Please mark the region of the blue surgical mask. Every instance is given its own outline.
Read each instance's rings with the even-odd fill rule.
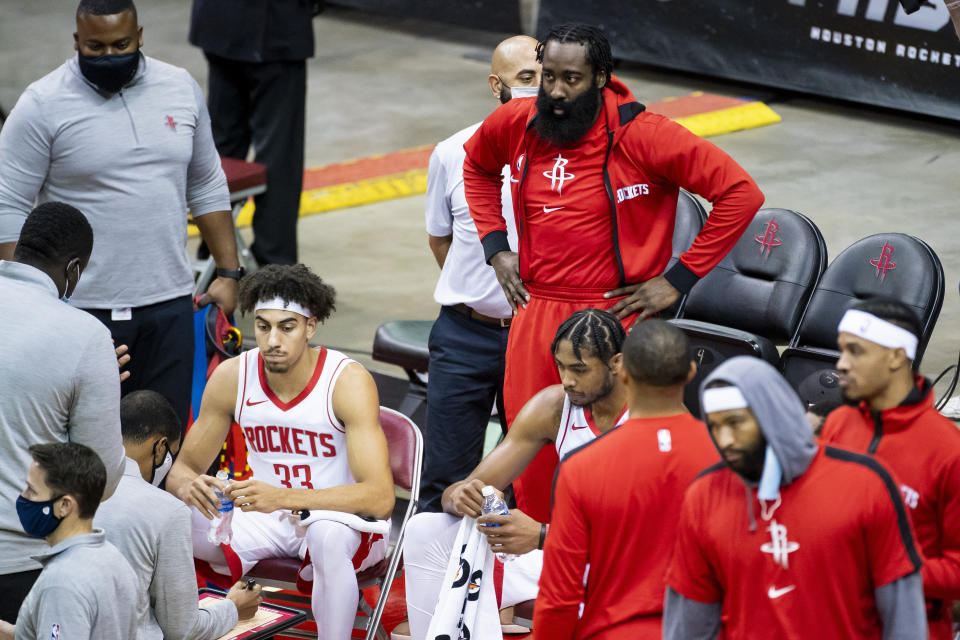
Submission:
[[[31,501],[19,495],[16,501],[16,509],[22,527],[29,536],[37,538],[45,538],[56,530],[62,520],[54,515],[53,504],[63,496],[61,495],[46,501]]]
[[[76,264],[77,272],[77,279],[74,285],[74,290],[69,296],[65,294],[69,287],[69,280],[65,280],[65,286],[64,295],[61,296],[61,301],[65,303],[70,304],[73,292],[75,292],[76,285],[79,283],[81,272],[79,263]]]

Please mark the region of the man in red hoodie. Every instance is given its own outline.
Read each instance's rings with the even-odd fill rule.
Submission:
[[[584,25],[564,25],[551,30],[537,48],[544,75],[537,99],[515,99],[494,111],[465,145],[466,157],[463,172],[466,197],[486,255],[516,314],[507,346],[504,397],[508,425],[528,399],[541,389],[559,381],[548,349],[555,327],[578,308],[607,307],[627,325],[638,315],[644,319],[669,306],[721,260],[739,238],[764,199],[751,177],[721,150],[664,117],[647,112],[621,81],[612,75],[611,47],[599,29]],[[677,199],[680,186],[715,203],[707,224],[677,264],[665,271],[671,255]],[[520,508],[545,521],[555,453],[548,446],[514,484]],[[518,252],[510,251],[501,210],[501,169],[509,164],[519,243]]]
[[[824,442],[872,455],[894,474],[925,558],[922,576],[931,640],[952,639],[950,601],[960,599],[960,431],[933,407],[934,394],[930,382],[915,372],[914,362],[921,329],[916,316],[910,308],[898,301],[875,298],[855,304],[840,321],[838,339],[841,355],[837,365],[845,398],[860,404],[841,407],[830,414],[824,424],[821,437]]]

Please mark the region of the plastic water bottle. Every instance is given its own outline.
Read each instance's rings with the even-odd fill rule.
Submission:
[[[234,505],[232,501],[223,491],[216,491],[216,495],[219,501],[218,513],[211,522],[207,534],[208,541],[214,544],[229,544],[232,538],[232,520]],[[216,477],[223,485],[225,491],[229,485],[229,477],[227,471],[221,469],[216,473]]]
[[[496,492],[494,487],[487,485],[482,488],[483,501],[480,512],[484,515],[509,515],[509,510],[506,503]],[[506,562],[515,558],[514,554],[499,552],[494,555],[502,562]],[[501,525],[489,524],[484,526],[498,527]]]

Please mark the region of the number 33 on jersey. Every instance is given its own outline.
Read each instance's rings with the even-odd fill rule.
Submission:
[[[340,353],[321,347],[316,367],[307,385],[300,394],[288,402],[284,402],[275,395],[269,386],[259,348],[243,353],[234,415],[244,434],[248,453],[248,463],[255,478],[273,485],[291,488],[320,489],[354,482],[347,460],[344,426],[333,416],[332,393],[337,379],[345,367],[354,361]]]

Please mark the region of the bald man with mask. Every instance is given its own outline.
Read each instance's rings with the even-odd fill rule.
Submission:
[[[442,272],[433,295],[442,308],[429,337],[430,350],[425,465],[420,496],[421,510],[441,512],[440,498],[445,488],[464,478],[481,460],[485,432],[492,408],[502,389],[505,351],[512,311],[491,267],[486,264],[483,250],[463,192],[462,170],[465,154],[463,146],[481,123],[475,123],[438,144],[430,159],[427,186],[426,223],[429,245]],[[536,39],[526,36],[515,36],[502,41],[494,50],[488,82],[493,97],[501,103],[535,96],[539,87],[540,65],[536,60]],[[511,246],[517,246],[508,180],[501,195]]]

